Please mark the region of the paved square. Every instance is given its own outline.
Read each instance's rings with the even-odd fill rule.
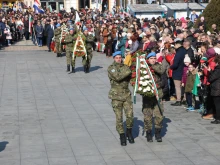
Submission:
[[[23,41],[14,46],[0,50],[0,158],[0,164],[3,165],[220,165],[220,129],[219,125],[211,125],[209,121],[202,120],[200,115],[197,113],[186,112],[184,107],[175,108],[170,106],[170,102],[165,103],[165,116],[163,132],[163,142],[159,143],[155,142],[151,143],[147,143],[143,130],[143,116],[141,110],[141,97],[137,97],[137,104],[134,105],[134,113],[135,119],[133,132],[135,137],[135,144],[129,144],[125,147],[121,147],[119,143],[119,137],[115,128],[115,116],[108,98],[108,93],[110,86],[107,74],[107,67],[112,63],[112,59],[106,58],[104,54],[94,52],[90,74],[84,74],[80,58],[77,58],[75,75],[66,73],[66,57],[56,58],[54,53],[47,52],[45,47],[41,48],[31,46],[30,42]]]

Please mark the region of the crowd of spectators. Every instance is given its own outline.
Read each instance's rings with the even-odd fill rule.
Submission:
[[[6,13],[1,10],[0,19],[0,33],[1,39],[0,44],[6,46],[18,41],[24,37],[28,41],[30,34],[33,43],[39,46],[47,45],[49,52],[52,39],[54,34],[53,32],[57,24],[61,25],[66,24],[68,28],[77,27],[82,29],[86,29],[95,36],[96,42],[94,46],[94,50],[104,53],[107,57],[111,57],[115,51],[120,50],[124,58],[129,54],[135,54],[135,52],[141,49],[147,54],[154,52],[157,54],[157,62],[162,64],[166,71],[163,77],[163,83],[164,101],[177,101],[171,106],[180,106],[184,105],[188,111],[194,111],[198,108],[204,119],[216,119],[213,123],[220,124],[220,110],[218,105],[220,101],[220,77],[219,70],[220,40],[218,28],[214,23],[211,28],[206,26],[206,21],[204,17],[199,18],[194,11],[189,17],[177,19],[173,17],[161,17],[149,19],[147,18],[137,18],[124,12],[117,12],[113,13],[109,11],[102,12],[94,9],[83,9],[79,11],[80,23],[73,25],[77,15],[75,10],[71,8],[71,12],[67,12],[63,9],[57,13],[48,11],[43,14],[37,14],[28,11],[23,13],[19,11],[15,12],[13,11]],[[31,25],[29,21],[30,15],[33,20]]]

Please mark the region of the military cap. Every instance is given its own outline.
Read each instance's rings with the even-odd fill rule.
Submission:
[[[115,56],[120,55],[121,57],[122,53],[121,51],[117,51],[115,52],[114,52],[112,56],[115,57]]]
[[[154,52],[152,52],[147,55],[147,59],[149,59],[151,57],[156,57],[156,53]]]

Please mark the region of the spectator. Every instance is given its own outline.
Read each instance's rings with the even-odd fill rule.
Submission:
[[[38,21],[38,23],[36,27],[36,32],[37,42],[39,47],[42,47],[42,43],[43,33],[43,26],[42,26],[40,21]]]
[[[176,91],[176,95],[177,99],[175,103],[171,104],[173,106],[181,106],[181,82],[182,76],[184,65],[184,63],[183,63],[186,52],[185,48],[183,46],[183,41],[181,39],[177,38],[176,40],[175,38],[175,42],[176,56],[175,54],[173,65],[169,67],[173,70],[172,76],[174,81]]]

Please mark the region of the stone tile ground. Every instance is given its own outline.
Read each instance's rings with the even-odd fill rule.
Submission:
[[[115,128],[115,116],[112,110],[108,96],[108,92],[110,87],[106,69],[113,59],[105,58],[105,55],[94,52],[91,70],[90,74],[84,74],[80,59],[78,58],[76,64],[77,73],[73,74],[66,74],[66,57],[56,58],[55,54],[47,52],[45,47],[39,48],[31,45],[30,42],[23,41],[18,44],[0,51],[0,143],[0,164],[3,165],[220,165],[220,129],[219,125],[211,125],[209,121],[202,120],[198,113],[190,113],[185,111],[184,107],[176,108],[170,106],[170,102],[165,103],[165,116],[163,132],[163,143],[147,143],[146,139],[143,134],[143,116],[141,112],[141,98],[137,97],[137,104],[134,105],[134,114],[135,118],[134,127],[135,144],[129,144],[125,147],[121,147],[119,143],[119,138]]]

